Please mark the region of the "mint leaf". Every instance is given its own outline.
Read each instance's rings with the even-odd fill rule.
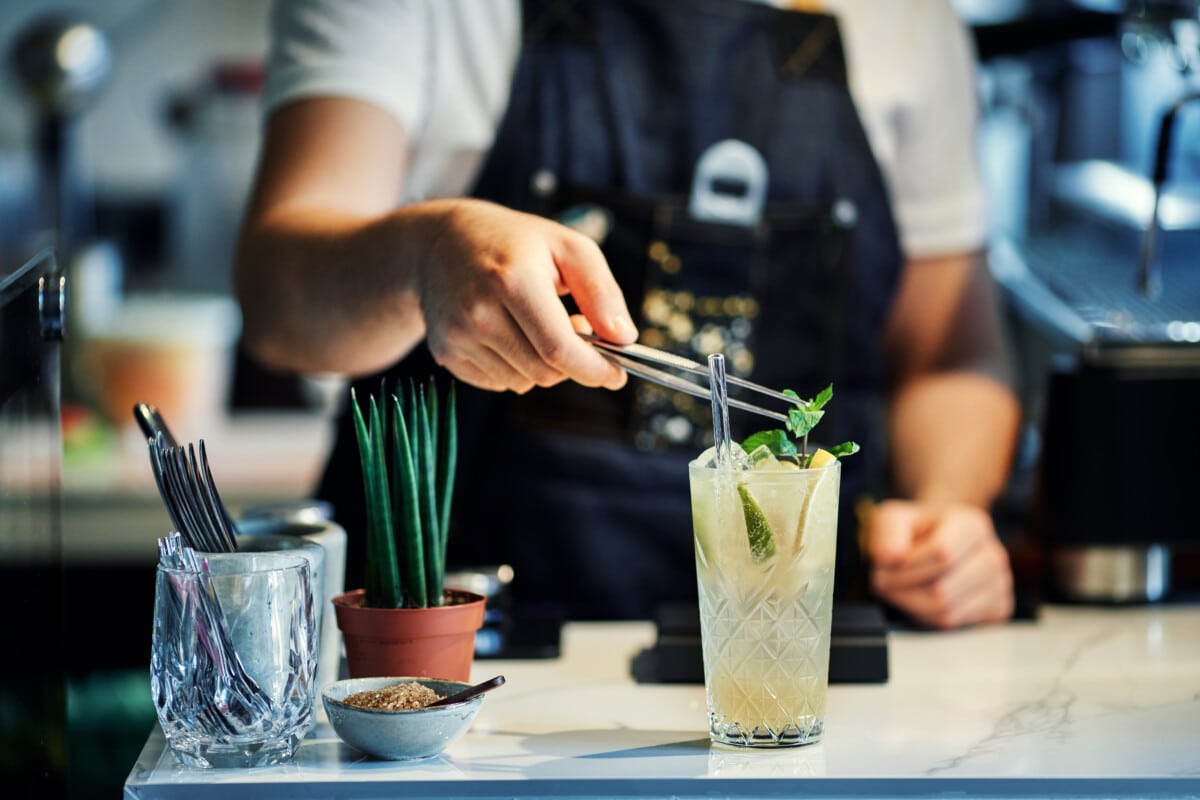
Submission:
[[[834,456],[839,458],[857,453],[861,448],[856,442],[848,441],[829,448],[829,452]]]
[[[785,389],[782,393],[796,400],[797,407],[789,410],[788,415],[787,429],[797,438],[803,438],[819,423],[824,414],[823,407],[833,398],[833,387],[829,383],[813,400],[804,401],[793,391]]]
[[[812,410],[818,410],[823,409],[826,404],[833,398],[833,387],[830,383],[811,401],[809,408]]]
[[[778,429],[757,432],[746,438],[742,444],[742,449],[747,453],[751,453],[759,447],[765,445],[769,448],[772,453],[777,456],[796,455],[798,451],[795,444],[789,437],[786,431]]]
[[[787,431],[777,429],[758,432],[746,438],[742,444],[743,451],[749,453],[765,444],[776,457],[798,456],[800,453],[793,439],[802,439],[810,433],[825,415],[824,406],[830,402],[833,396],[833,385],[829,384],[810,401],[802,400],[797,393],[789,389],[785,389],[780,392],[795,401],[797,406],[788,410],[788,419],[785,425]],[[858,452],[860,448],[856,442],[848,441],[831,448],[829,452],[836,457],[848,456]]]
[[[797,438],[801,438],[805,436],[819,423],[825,412],[824,411],[798,407],[789,410],[788,415],[787,429]]]

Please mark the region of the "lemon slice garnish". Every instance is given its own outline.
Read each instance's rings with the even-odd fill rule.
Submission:
[[[823,473],[815,479],[804,500],[798,524],[796,537],[794,543],[794,552],[798,555],[805,541],[810,516],[813,511],[815,501],[826,488],[828,473]],[[818,469],[823,468],[836,461],[837,457],[823,449],[818,449],[813,455],[808,469]],[[836,504],[836,497],[832,500]]]
[[[808,468],[821,468],[836,460],[838,458],[825,449],[817,449],[813,454],[808,464]]]

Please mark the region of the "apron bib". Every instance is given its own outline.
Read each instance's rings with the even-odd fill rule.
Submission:
[[[844,463],[838,562],[840,594],[859,573],[852,510],[855,497],[875,490],[883,468],[883,429],[877,412],[884,380],[880,336],[902,260],[883,182],[850,97],[836,18],[728,0],[525,1],[523,39],[509,105],[473,194],[511,207],[561,219],[581,206],[601,209],[611,222],[600,244],[638,324],[641,342],[703,362],[709,352],[724,352],[729,372],[809,397],[833,381],[836,395],[814,438],[823,444],[855,439],[864,450]],[[566,384],[520,396],[460,388],[460,466],[450,538],[451,561],[458,566],[507,563],[514,567],[513,595],[521,602],[562,604],[574,618],[649,618],[659,604],[693,600],[696,592],[686,463],[711,443],[711,410],[705,401],[632,379],[619,393]],[[754,186],[706,186],[695,180],[697,164],[714,145],[732,139],[761,156],[766,168],[765,190],[756,214],[733,220],[696,213],[696,187],[736,201]],[[320,495],[331,500],[348,531],[362,515],[353,433],[345,413]],[[420,379],[440,371],[422,347],[389,372],[389,380]],[[732,431],[739,438],[774,423],[735,410]],[[360,382],[364,392],[379,388],[378,376]]]

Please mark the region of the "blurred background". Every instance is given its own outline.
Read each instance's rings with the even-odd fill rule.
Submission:
[[[62,456],[0,442],[0,540],[5,577],[28,573],[28,559],[62,567],[63,601],[43,618],[62,617],[61,676],[64,724],[35,733],[47,753],[36,765],[6,763],[83,798],[118,792],[154,722],[147,677],[155,537],[168,528],[129,409],[140,399],[157,404],[181,440],[206,439],[217,478],[235,508],[305,498],[320,470],[342,386],[337,377],[270,374],[243,359],[238,348],[239,317],[229,291],[233,247],[256,156],[269,0],[0,0],[0,281],[49,246],[66,277],[66,333],[61,342],[61,391],[44,403],[19,402],[20,386],[0,396],[0,429],[10,432],[57,417]],[[997,511],[1032,596],[1086,602],[1156,602],[1194,596],[1195,575],[1187,557],[1197,535],[1182,502],[1200,472],[1192,461],[1200,443],[1190,410],[1200,406],[1200,238],[1200,111],[1188,105],[1200,86],[1200,7],[1197,1],[955,0],[972,30],[981,62],[979,147],[989,194],[994,246],[988,261],[1002,288],[1027,422],[1009,491]],[[1135,560],[1120,586],[1087,570],[1114,548]],[[46,520],[16,500],[41,491],[60,499]],[[43,531],[54,540],[48,555],[30,555],[19,544]],[[11,371],[15,338],[0,339],[0,367]],[[96,625],[96,598],[121,612]],[[1164,115],[1180,103],[1169,138],[1160,137]],[[10,580],[10,594],[28,603],[31,586]],[[20,741],[10,719],[0,738]]]

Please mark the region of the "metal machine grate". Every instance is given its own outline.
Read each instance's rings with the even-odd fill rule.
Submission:
[[[1053,230],[1033,234],[1017,246],[1028,272],[1063,302],[1073,313],[1093,328],[1094,340],[1149,344],[1200,341],[1200,232],[1173,232],[1163,237],[1163,290],[1157,298],[1147,298],[1136,287],[1137,235],[1096,224],[1080,223],[1056,226]]]

